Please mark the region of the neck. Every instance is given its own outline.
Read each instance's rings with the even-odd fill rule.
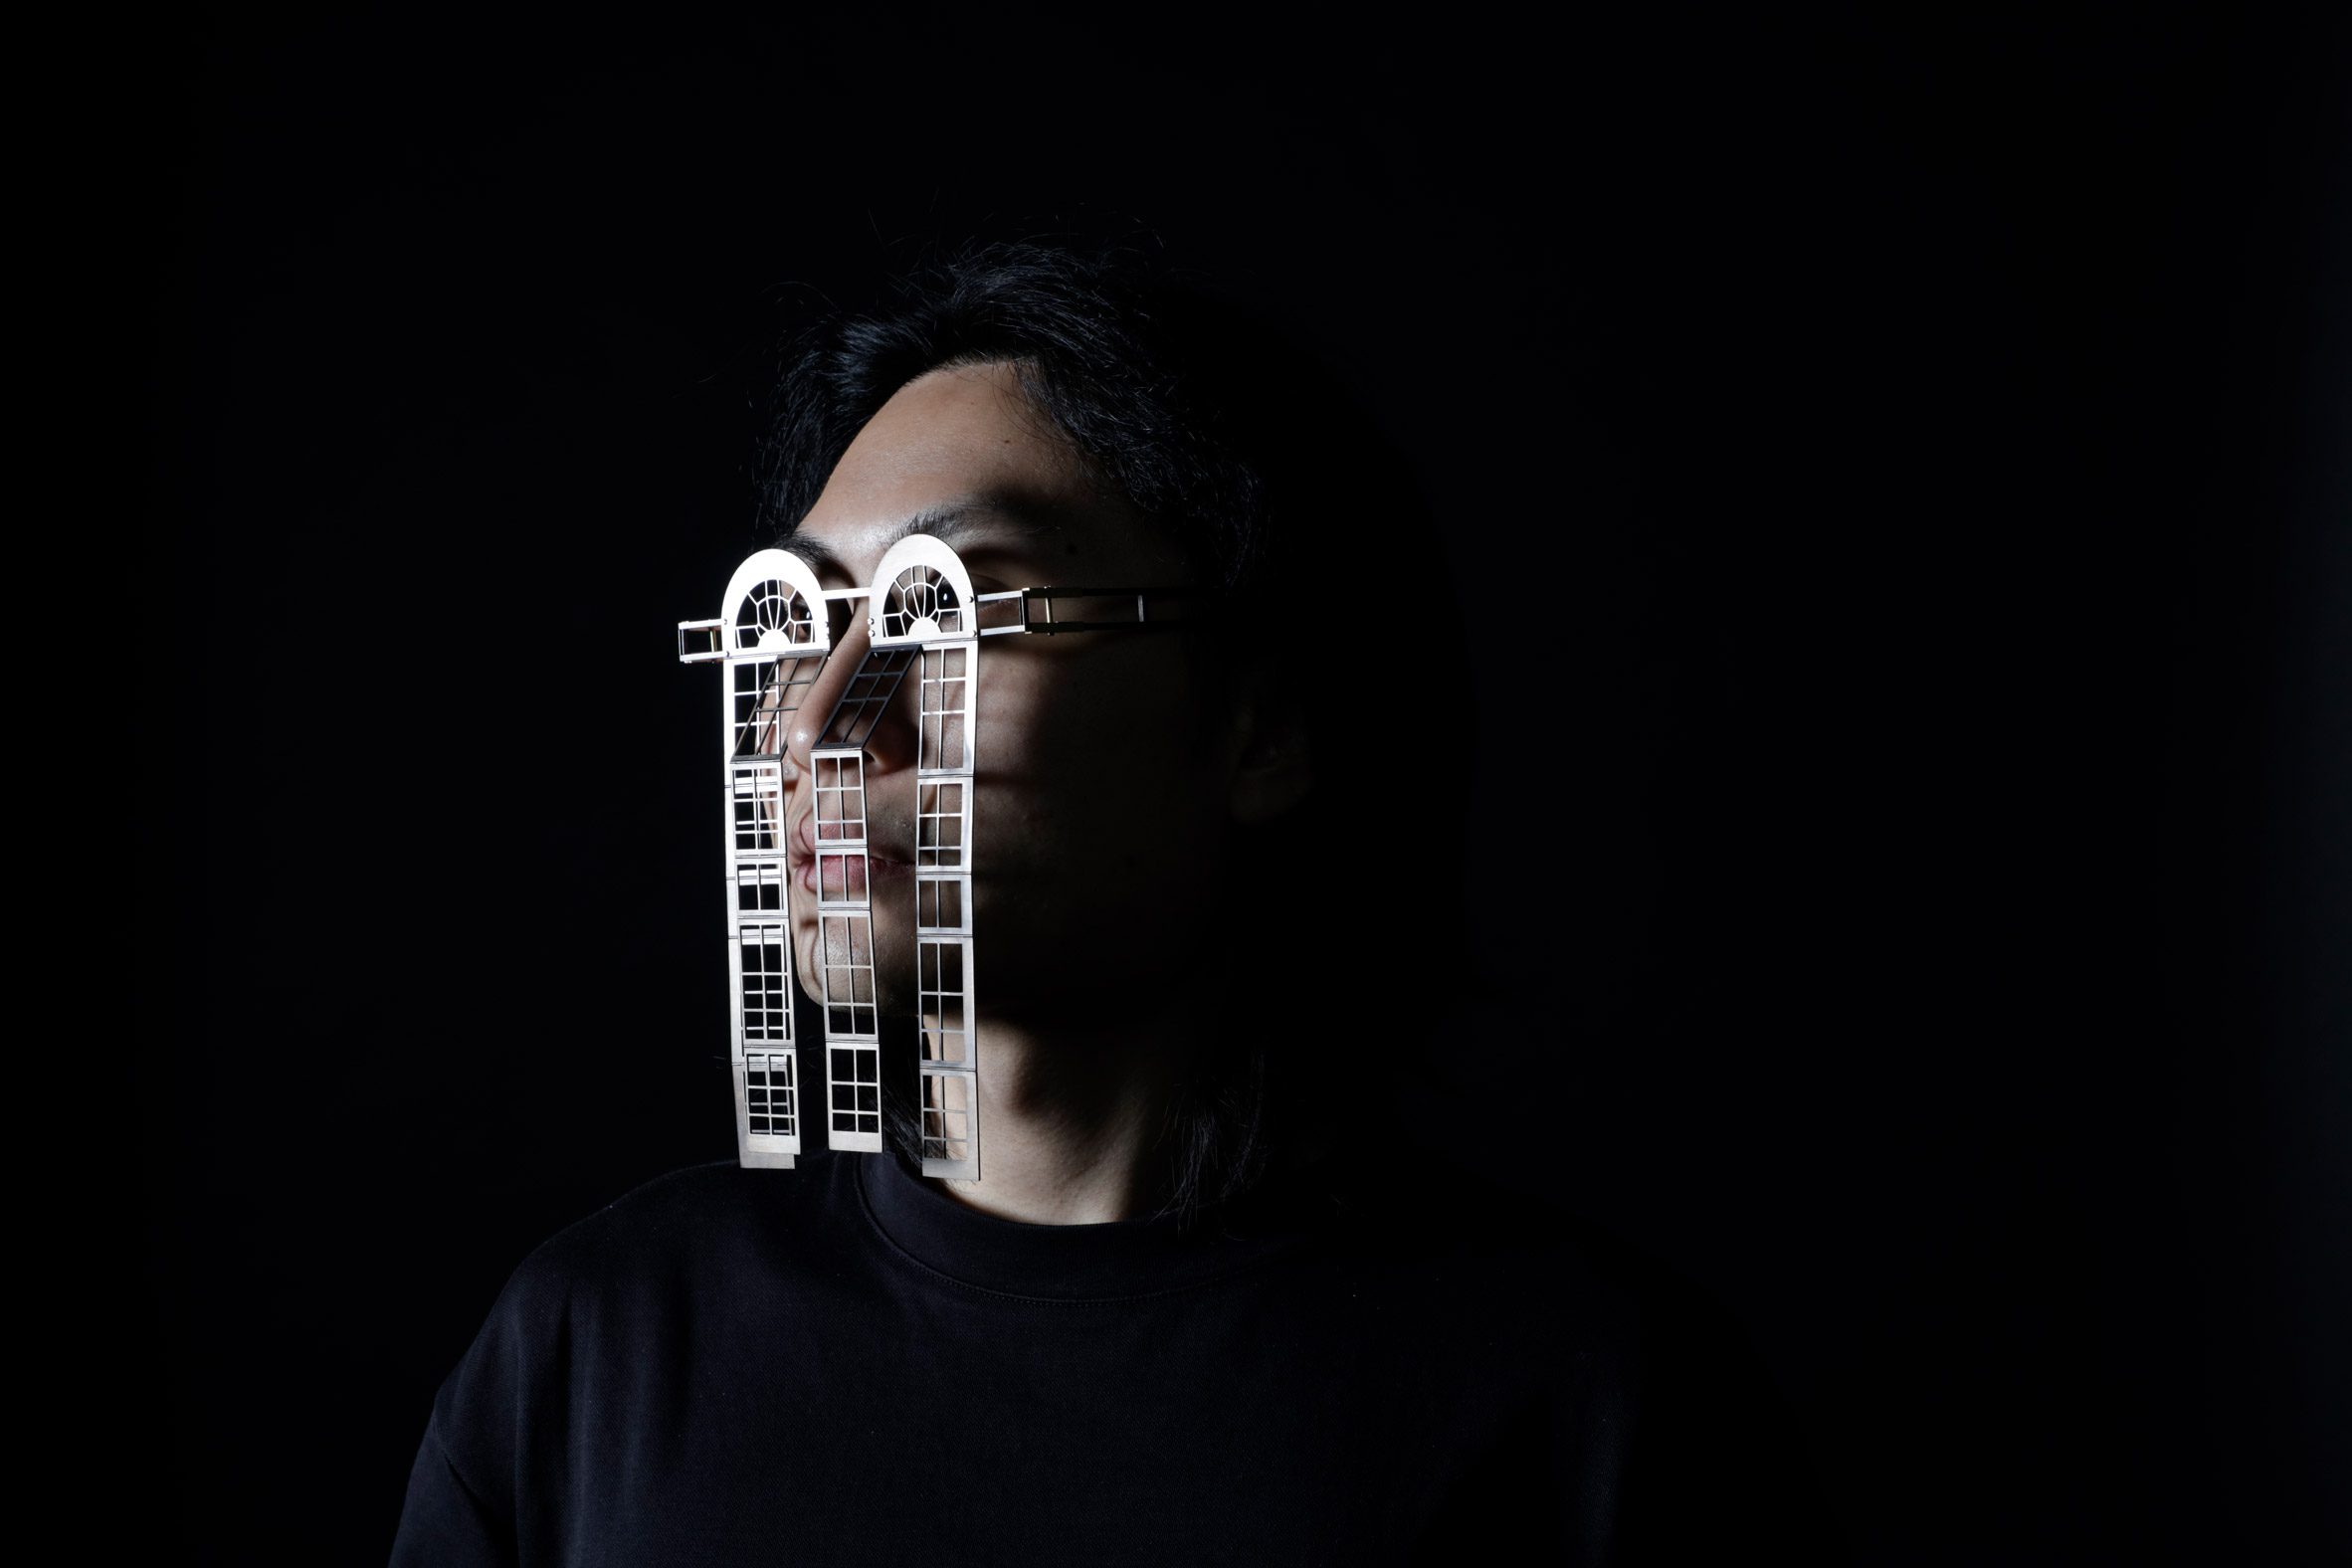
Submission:
[[[939,1189],[974,1209],[1020,1223],[1054,1225],[1094,1224],[1142,1217],[1161,1198],[1157,1136],[1174,1091],[1185,1030],[1177,1018],[1121,1019],[1114,1032],[1076,1020],[1027,1020],[996,1015],[985,1022],[978,1078],[981,1178],[977,1181],[931,1178]]]

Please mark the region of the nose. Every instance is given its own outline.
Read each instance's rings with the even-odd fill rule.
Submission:
[[[863,705],[881,702],[863,742],[870,776],[916,766],[918,737],[912,649],[894,656],[905,663],[886,675],[888,660],[867,669],[870,646],[866,599],[854,600],[848,630],[836,642],[830,658],[791,716],[787,728],[783,772],[787,783],[810,773],[810,753],[821,744],[845,744],[871,710]]]

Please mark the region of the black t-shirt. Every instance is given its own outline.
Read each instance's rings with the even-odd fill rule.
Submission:
[[[521,1262],[432,1407],[393,1550],[393,1564],[1015,1564],[1414,1562],[1493,1551],[1515,1562],[1836,1560],[1794,1440],[1753,1359],[1702,1301],[1551,1208],[1429,1160],[1343,1180],[1335,1168],[1287,1174],[1192,1235],[1163,1218],[1084,1226],[1018,1225],[974,1210],[923,1181],[899,1156],[812,1153],[789,1172],[704,1164],[664,1175],[552,1237]]]

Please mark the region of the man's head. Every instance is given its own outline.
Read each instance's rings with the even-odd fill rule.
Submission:
[[[1218,933],[1216,893],[1230,882],[1235,829],[1269,821],[1300,802],[1312,781],[1305,735],[1293,717],[1226,691],[1177,635],[1106,632],[985,639],[971,704],[975,745],[975,910],[991,1013],[1035,1019],[1118,1009],[1122,1000],[1169,990],[1200,974]],[[1174,587],[1199,583],[1178,542],[1097,478],[1030,402],[1013,364],[993,359],[927,370],[894,391],[849,443],[814,503],[782,540],[838,588],[869,583],[888,546],[909,530],[944,538],[959,553],[980,593],[1040,585]],[[868,737],[866,773],[880,998],[885,1015],[911,1011],[916,721],[910,681]],[[788,729],[785,772],[789,839],[803,865],[815,850],[809,753],[869,645],[863,619],[852,617],[825,673],[805,693]],[[795,936],[803,988],[816,997],[816,915],[804,899]]]
[[[786,366],[761,476],[763,507],[785,545],[830,568],[828,587],[865,583],[893,536],[919,520],[962,554],[979,590],[1039,585],[1214,587],[1221,616],[1192,630],[983,639],[976,692],[975,918],[978,1018],[1075,1009],[1114,1018],[1123,1005],[1210,989],[1227,1022],[1204,1038],[1187,1105],[1171,1128],[1180,1194],[1195,1202],[1244,1188],[1265,1156],[1265,1120],[1290,1067],[1329,1045],[1284,1038],[1308,1020],[1349,1036],[1386,932],[1366,929],[1367,908],[1394,908],[1397,929],[1451,899],[1447,757],[1426,769],[1415,721],[1442,729],[1452,593],[1406,563],[1426,537],[1409,475],[1323,364],[1270,323],[1183,283],[1140,255],[998,245],[906,279],[889,309],[822,325]],[[882,857],[909,855],[915,758],[911,690],[870,742],[869,830]],[[809,811],[806,747],[866,644],[858,623],[801,708],[789,821],[797,829]],[[877,971],[911,975],[911,878],[876,867]],[[804,984],[814,981],[814,920],[803,920],[796,945]],[[884,978],[884,1012],[912,1010]]]

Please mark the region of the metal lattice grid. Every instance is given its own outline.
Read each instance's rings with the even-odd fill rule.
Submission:
[[[730,697],[729,737],[731,755],[781,755],[784,749],[782,730],[784,722],[796,711],[821,673],[825,660],[816,656],[778,659],[748,658],[730,661],[728,682]]]
[[[866,818],[863,752],[857,749],[812,754],[813,799],[812,836],[818,850],[852,844],[864,847]]]
[[[922,1081],[921,1140],[926,1168],[933,1160],[961,1164],[972,1141],[970,1092],[974,1080],[969,1074],[924,1075]]]
[[[739,1029],[748,1049],[754,1043],[791,1047],[793,1022],[790,964],[790,932],[785,925],[779,923],[738,926],[736,947]]]
[[[734,649],[750,653],[780,641],[786,645],[808,646],[815,645],[813,604],[806,594],[781,577],[769,577],[757,582],[741,595],[734,617]]]
[[[968,776],[917,780],[917,869],[968,871],[965,853],[968,834],[970,792]]]
[[[730,1054],[739,1159],[746,1166],[792,1166],[800,1147],[794,1037],[790,869],[783,752],[786,723],[821,676],[832,648],[825,594],[807,563],[779,550],[758,551],[737,568],[716,621],[680,624],[681,659],[723,661],[723,752],[725,760],[725,889],[729,940]]]
[[[790,1166],[799,1143],[791,1031],[793,894],[781,770],[788,721],[818,682],[861,604],[871,642],[829,712],[810,753],[811,828],[830,1123],[835,1148],[881,1151],[880,1069],[865,747],[913,663],[920,659],[914,862],[922,1166],[925,1174],[979,1179],[978,1035],[973,982],[973,768],[978,640],[984,636],[1162,629],[1225,613],[1199,601],[1215,591],[1191,585],[1125,588],[1044,587],[975,594],[959,557],[938,538],[913,533],[890,547],[867,589],[825,591],[807,562],[782,550],[758,551],[735,570],[720,619],[679,624],[682,662],[726,661],[729,919],[737,1120],[742,1164]],[[979,625],[984,610],[1000,611],[999,625]]]
[[[912,651],[870,643],[857,669],[852,672],[809,752],[813,789],[812,837],[815,844],[820,982],[828,1077],[829,1140],[834,1148],[878,1152],[882,1148],[879,1098],[880,1023],[876,985],[865,747],[911,666]]]
[[[866,1043],[878,1038],[870,911],[820,911],[821,947],[818,960],[821,974],[822,1005],[826,1018],[828,1044],[851,1041]]]
[[[933,624],[962,633],[952,641],[926,641],[920,652],[916,793],[916,943],[922,1120],[921,1163],[923,1174],[975,1181],[981,1168],[976,1109],[976,1056],[973,1025],[970,848],[974,794],[973,700],[978,665],[977,627],[948,582],[923,580],[919,563],[899,578],[907,599],[922,591]]]
[[[729,769],[730,843],[730,876],[739,883],[747,867],[755,871],[765,857],[781,856],[785,851],[785,825],[783,817],[781,772],[778,762],[734,762]]]
[[[867,1083],[879,1084],[880,1025],[875,968],[863,749],[840,748],[812,751],[818,934],[817,952],[827,1065],[830,1145],[837,1149],[878,1152],[882,1148],[879,1101],[869,1109],[854,1090]],[[887,702],[869,689],[856,698],[861,702]]]
[[[782,861],[738,862],[731,868],[736,889],[736,910],[738,914],[766,915],[783,913],[787,906],[789,867]]]
[[[756,1137],[796,1136],[798,1125],[797,1085],[795,1079],[795,1056],[791,1052],[749,1054],[744,1063],[746,1111],[749,1134]]]
[[[881,1151],[880,1057],[878,1049],[853,1045],[835,1045],[828,1048],[828,1070],[831,1110],[830,1134],[835,1147]],[[871,1145],[858,1140],[872,1138]]]
[[[879,648],[870,650],[846,686],[811,754],[826,750],[846,748],[862,751],[875,726],[897,691],[914,651]]]

